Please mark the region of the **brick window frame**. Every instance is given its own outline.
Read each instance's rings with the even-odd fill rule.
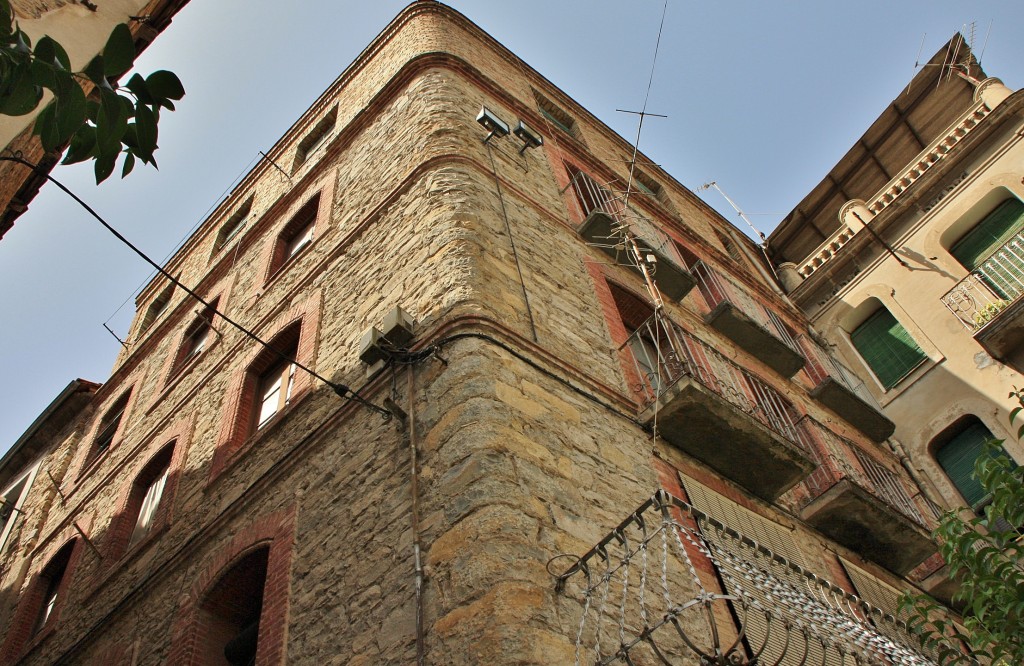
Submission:
[[[179,424],[159,439],[159,446],[152,446],[138,459],[142,461],[121,488],[118,508],[110,524],[104,546],[104,563],[111,572],[146,548],[170,527],[173,521],[174,502],[190,440],[192,419]],[[155,514],[147,534],[135,543],[130,543],[146,491],[156,475],[166,469],[166,479]],[[101,585],[105,577],[96,582]]]
[[[118,393],[116,398],[104,404],[99,416],[83,441],[87,444],[80,446],[76,457],[74,473],[68,476],[77,483],[86,478],[99,462],[107,457],[110,451],[118,447],[122,441],[127,421],[130,417],[137,397],[137,375],[133,375],[124,384],[127,388]],[[112,423],[116,416],[116,424]]]
[[[183,329],[172,348],[175,352],[166,354],[164,364],[160,372],[165,390],[187,374],[191,368],[210,352],[221,341],[222,327],[213,310],[227,313],[233,277],[224,282],[222,287],[215,288],[210,297],[203,297],[213,306],[209,309],[189,297],[196,306],[192,311],[188,326]],[[196,327],[204,324],[208,327],[208,333],[204,347],[201,352],[190,355],[188,345]],[[149,409],[163,398],[162,392],[155,395],[149,405]]]
[[[257,551],[267,549],[267,564],[259,623],[257,664],[278,664],[285,663],[291,559],[295,538],[296,507],[292,506],[262,517],[236,534],[230,541],[216,552],[181,599],[172,627],[172,641],[167,663],[183,666],[200,666],[204,663],[203,644],[205,639],[202,606],[209,593],[234,566]]]
[[[76,534],[70,534],[71,530],[65,530],[53,544],[36,559],[42,565],[31,575],[29,584],[25,587],[16,609],[0,652],[0,663],[14,663],[49,637],[59,627],[61,614],[66,605],[72,581],[82,553],[82,539]],[[37,626],[46,598],[47,589],[53,573],[52,567],[66,556],[55,593],[55,603],[42,626]]]
[[[254,342],[230,382],[222,409],[219,433],[211,467],[210,483],[237,460],[257,441],[274,429],[274,425],[285,418],[313,389],[313,380],[309,374],[299,369],[295,373],[288,405],[273,416],[259,429],[254,428],[255,409],[260,377],[281,360],[278,354]],[[278,317],[270,329],[277,332],[268,340],[269,346],[283,351],[295,343],[295,360],[307,367],[313,367],[319,335],[319,323],[322,305],[322,293],[317,291]]]
[[[320,181],[305,195],[288,209],[278,224],[274,227],[267,240],[261,261],[265,287],[281,275],[313,246],[322,237],[326,234],[331,224],[335,185],[334,173]],[[294,251],[290,251],[290,246],[299,234],[312,224],[312,238]]]

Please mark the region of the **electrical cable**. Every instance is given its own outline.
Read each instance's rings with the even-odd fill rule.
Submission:
[[[0,161],[14,162],[28,167],[54,184],[73,199],[120,241],[176,286],[180,288],[210,311],[284,361],[291,364],[323,382],[342,398],[359,404],[381,415],[387,420],[391,418],[391,412],[370,402],[346,385],[334,382],[320,375],[291,356],[282,352],[260,338],[254,333],[217,310],[213,305],[174,277],[114,228],[86,203],[68,188],[54,178],[49,173],[21,157],[19,152],[15,152],[10,156],[0,156]]]
[[[239,173],[220,194],[196,222],[185,234],[168,254],[162,260],[166,263],[176,253],[207,218],[214,209],[225,199],[227,195],[248,171],[258,158],[254,157]],[[152,279],[154,273],[148,276],[145,280],[136,287],[107,319],[103,324],[108,324],[132,298],[138,294]]]

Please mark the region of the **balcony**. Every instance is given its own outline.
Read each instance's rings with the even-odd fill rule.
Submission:
[[[942,297],[943,304],[971,332],[974,337],[993,357],[1002,359],[1015,352],[1024,340],[1024,273],[1024,229],[994,252]]]
[[[753,299],[744,289],[703,262],[699,261],[691,268],[698,286],[711,311],[705,318],[706,323],[785,377],[790,378],[803,367],[805,360],[798,350],[797,344],[787,327],[775,314]]]
[[[928,531],[932,526],[908,493],[901,476],[854,443],[839,436],[821,424],[807,417],[800,424],[817,455],[819,466],[794,493],[801,518],[837,542],[903,576],[937,551]]]
[[[801,335],[796,339],[806,359],[805,370],[813,385],[810,395],[820,403],[834,412],[874,441],[882,442],[894,433],[895,425],[880,412],[876,402],[862,381],[858,379],[854,373],[833,358],[807,335]]]
[[[642,276],[640,264],[644,263],[662,295],[673,301],[681,300],[695,285],[695,278],[684,268],[684,263],[671,241],[650,221],[627,205],[622,196],[597,183],[593,178],[576,171],[571,183],[578,202],[586,218],[578,229],[578,233],[591,245],[605,253],[617,263]],[[626,233],[631,233],[640,251],[640,257],[633,256],[625,240]]]
[[[767,384],[660,314],[655,314],[634,332],[622,347],[630,351],[644,406],[641,419],[646,426],[653,427],[669,443],[713,468],[759,497],[772,501],[815,469],[813,453],[807,445],[797,424],[798,416],[790,403]]]
[[[583,555],[563,553],[549,563],[549,572],[555,577],[559,612],[568,612],[575,635],[576,663],[611,665],[651,664],[782,665],[887,664],[894,666],[924,666],[938,663],[938,649],[923,647],[919,638],[902,621],[772,551],[737,524],[726,524],[661,490],[620,522]],[[697,573],[709,569],[718,574],[715,584]]]

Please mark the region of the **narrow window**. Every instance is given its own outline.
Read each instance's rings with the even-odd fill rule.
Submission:
[[[221,249],[226,245],[246,227],[251,209],[252,201],[251,196],[241,207],[232,214],[218,232],[216,244],[216,249]]]
[[[851,341],[865,362],[886,389],[892,388],[928,358],[908,332],[885,307],[881,307],[850,333]]]
[[[123,417],[132,390],[128,390],[117,399],[104,415],[100,422],[98,433],[93,442],[86,464],[103,454],[112,446],[119,431]]]
[[[35,614],[35,621],[31,632],[33,636],[39,633],[54,616],[62,595],[64,587],[62,584],[67,572],[75,542],[73,541],[65,545],[51,560],[42,571],[37,582],[40,591],[39,600],[39,605]]]
[[[270,275],[273,275],[311,243],[314,239],[316,220],[320,202],[320,196],[319,193],[306,202],[285,226],[276,240],[270,268]]]
[[[534,90],[535,99],[539,110],[545,119],[565,133],[574,138],[580,139],[578,127],[576,121],[566,112],[546,97]]]
[[[293,168],[297,168],[307,161],[312,154],[326,143],[327,139],[331,136],[333,130],[336,124],[337,112],[336,106],[322,119],[316,124],[313,128],[300,142],[297,148],[295,162]]]
[[[173,451],[173,445],[168,447],[162,452],[146,467],[133,484],[133,501],[137,498],[137,513],[131,535],[128,542],[129,549],[141,541],[152,532],[157,522],[158,511],[162,509],[162,503],[169,473],[171,458]],[[130,502],[130,509],[135,509],[132,505],[136,502]]]
[[[212,326],[219,302],[219,298],[213,300],[208,307],[203,310],[190,325],[185,334],[175,360],[173,372],[180,370],[193,359],[201,354],[209,345],[215,332]]]
[[[987,503],[988,497],[979,479],[974,476],[974,468],[979,458],[984,454],[987,443],[995,438],[989,429],[974,416],[954,427],[952,435],[948,432],[943,436],[949,439],[935,448],[935,457],[940,466],[961,495],[968,506],[979,513]],[[995,455],[1007,456],[1005,452],[1001,449]]]
[[[260,645],[259,637],[269,554],[269,548],[263,547],[246,556],[223,575],[207,594],[200,606],[200,625],[205,629],[201,634],[201,664],[228,664],[232,666],[249,666],[256,663]]]
[[[259,430],[272,418],[286,407],[290,400],[293,386],[296,367],[294,363],[281,360],[260,376],[258,385],[257,396],[259,408],[254,429]],[[283,353],[294,358],[295,349],[293,348]]]
[[[145,331],[165,312],[173,294],[174,285],[172,284],[166,287],[149,305],[143,318],[140,327],[140,333]]]

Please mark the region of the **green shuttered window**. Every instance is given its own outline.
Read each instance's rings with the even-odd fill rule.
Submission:
[[[977,508],[986,499],[986,494],[980,482],[973,474],[976,461],[983,453],[985,443],[994,438],[992,434],[981,422],[975,422],[950,440],[936,452],[936,460],[971,508]]]
[[[1001,204],[952,246],[950,252],[966,269],[971,270],[976,268],[998,248],[1003,245],[1024,226],[1024,203],[1016,199],[1010,199]]]
[[[924,361],[927,357],[906,330],[886,308],[880,308],[850,334],[851,340],[858,352],[885,388],[891,388]]]

